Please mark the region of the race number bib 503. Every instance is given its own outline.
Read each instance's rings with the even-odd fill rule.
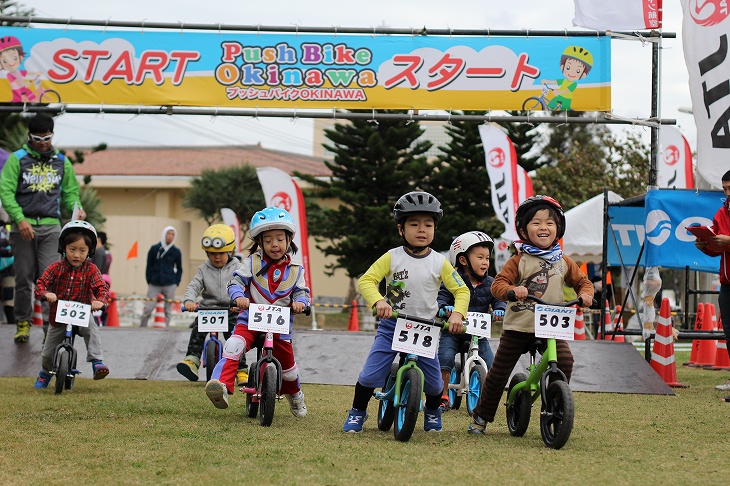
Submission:
[[[199,332],[228,332],[228,311],[221,309],[219,310],[198,310],[198,328]]]
[[[270,332],[281,334],[286,334],[289,332],[290,314],[290,308],[267,304],[250,304],[249,311],[248,328],[255,331]]]
[[[89,304],[85,304],[73,301],[59,300],[58,303],[55,317],[55,321],[58,323],[69,324],[80,327],[88,327],[91,314],[91,307]]]
[[[573,340],[574,336],[576,309],[572,308],[539,304],[535,304],[535,333],[536,337],[552,338],[566,340]]]
[[[404,352],[428,358],[435,358],[438,349],[440,330],[437,326],[433,326],[425,324],[415,323],[407,319],[397,318],[391,349],[395,351]]]
[[[465,326],[466,330],[464,331],[468,334],[489,338],[491,337],[491,314],[487,313],[473,312],[468,312],[466,317]]]

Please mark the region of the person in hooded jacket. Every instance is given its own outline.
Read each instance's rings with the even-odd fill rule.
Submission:
[[[176,289],[180,285],[182,274],[182,257],[181,252],[174,244],[177,230],[171,226],[166,226],[162,232],[160,242],[152,246],[147,254],[146,275],[146,280],[148,284],[147,296],[149,300],[145,301],[144,310],[141,318],[140,327],[146,327],[150,316],[156,304],[157,296],[163,294],[165,301],[164,310],[166,327],[169,327],[171,315],[171,302],[174,298]]]

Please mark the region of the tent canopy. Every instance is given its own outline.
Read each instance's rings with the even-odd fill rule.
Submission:
[[[603,249],[603,226],[604,204],[604,195],[600,194],[565,212],[566,222],[566,231],[563,240],[563,248],[565,253],[569,255],[586,256],[601,256]],[[612,191],[608,191],[608,202],[613,203],[621,201],[622,197]]]

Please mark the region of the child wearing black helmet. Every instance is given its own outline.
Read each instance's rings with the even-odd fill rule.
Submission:
[[[485,434],[486,422],[493,422],[497,407],[508,379],[521,354],[527,350],[534,337],[534,303],[525,300],[528,295],[534,295],[549,303],[563,302],[563,284],[573,288],[585,307],[592,305],[594,286],[573,260],[563,254],[558,242],[565,232],[565,217],[560,204],[551,197],[538,195],[526,199],[516,211],[515,224],[520,240],[513,242],[518,253],[509,259],[492,284],[492,294],[498,299],[507,300],[508,292],[513,290],[517,301],[508,303],[504,319],[503,331],[493,364],[487,375],[468,431],[475,434]],[[572,373],[573,357],[567,342],[563,340],[557,340],[558,366],[569,382]]]
[[[393,309],[416,316],[430,318],[436,315],[438,310],[437,296],[442,281],[455,298],[454,309],[449,319],[449,332],[460,333],[463,329],[462,322],[467,310],[469,299],[469,291],[459,275],[445,257],[429,248],[434,237],[436,225],[443,214],[439,201],[427,192],[410,192],[399,199],[394,208],[394,217],[398,231],[404,241],[403,246],[392,249],[378,259],[359,280],[360,292],[370,307],[376,310],[379,323],[375,340],[356,383],[353,403],[343,427],[345,433],[360,433],[367,416],[367,406],[375,388],[382,386],[388,375],[397,352],[391,349],[396,322],[392,317]],[[432,359],[420,357],[418,363],[424,374],[424,390],[426,397],[424,408],[424,431],[437,432],[442,430],[440,400],[443,383],[437,357]],[[385,279],[387,284],[387,299],[378,292],[378,284]]]
[[[36,282],[35,295],[37,299],[46,299],[49,304],[49,327],[42,351],[42,368],[34,386],[36,388],[47,388],[51,378],[53,353],[56,346],[64,340],[66,326],[55,322],[56,309],[58,300],[73,301],[91,305],[92,312],[108,304],[109,291],[100,271],[90,260],[94,253],[97,241],[97,235],[93,226],[85,221],[71,221],[64,226],[60,234],[58,251],[63,256],[62,260],[52,263]],[[109,369],[102,361],[101,335],[94,319],[90,319],[88,327],[76,327],[75,332],[84,338],[87,348],[87,361],[92,363],[93,377],[96,381],[109,375]]]

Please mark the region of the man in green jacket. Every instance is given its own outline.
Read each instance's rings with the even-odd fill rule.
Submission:
[[[7,159],[0,176],[0,200],[12,223],[10,241],[15,257],[14,263],[16,284],[15,293],[15,306],[17,329],[14,339],[17,344],[28,342],[33,309],[32,292],[35,279],[54,261],[58,259],[59,239],[61,228],[60,213],[62,204],[72,211],[78,206],[77,219],[85,219],[85,213],[80,206],[79,195],[79,186],[71,163],[52,146],[54,123],[53,119],[43,114],[37,114],[29,122],[29,134],[27,143]],[[44,304],[44,323],[48,322],[47,308]]]

